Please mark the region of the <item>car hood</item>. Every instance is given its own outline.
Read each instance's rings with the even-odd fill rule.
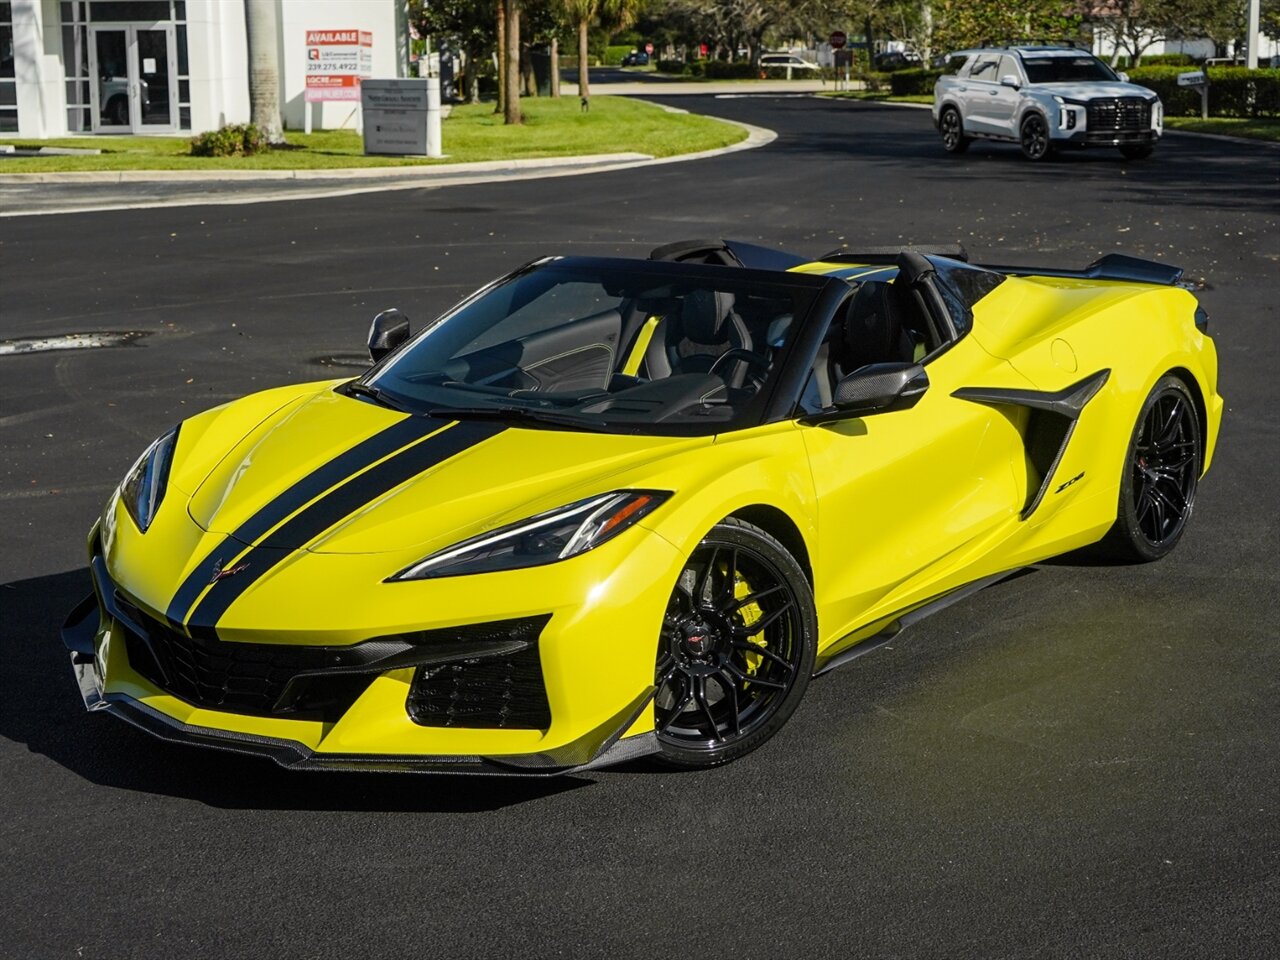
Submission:
[[[636,468],[713,439],[619,435],[536,429],[485,422],[452,422],[405,415],[325,389],[301,404],[284,407],[234,443],[188,499],[188,514],[201,528],[254,544],[324,553],[377,553],[432,548],[624,484]]]
[[[1062,97],[1066,99],[1085,101],[1095,98],[1139,97],[1146,99],[1151,99],[1156,96],[1152,90],[1132,83],[1118,82],[1064,82],[1035,84],[1028,88],[1034,91]]]

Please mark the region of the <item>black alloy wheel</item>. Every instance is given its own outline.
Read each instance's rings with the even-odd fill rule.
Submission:
[[[1123,559],[1147,562],[1167,555],[1181,538],[1193,508],[1203,461],[1201,430],[1195,406],[1182,380],[1167,375],[1157,383],[1145,402],[1132,436],[1121,484],[1117,521],[1105,541],[1112,553]]]
[[[1051,154],[1051,145],[1048,127],[1043,117],[1039,114],[1033,112],[1026,117],[1021,126],[1021,146],[1023,154],[1027,159],[1037,162],[1045,159]]]
[[[970,138],[964,136],[962,120],[958,111],[953,107],[948,107],[943,110],[939,119],[939,125],[943,140],[944,148],[949,154],[961,154],[967,150],[971,142]]]
[[[672,593],[662,625],[656,666],[655,725],[662,760],[681,767],[706,767],[725,763],[756,748],[776,732],[795,709],[814,670],[816,622],[811,591],[802,568],[778,541],[756,526],[731,518],[716,525],[691,554]]]

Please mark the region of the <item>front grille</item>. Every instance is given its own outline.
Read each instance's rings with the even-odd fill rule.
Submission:
[[[419,667],[415,672],[407,702],[409,716],[420,725],[436,727],[546,730],[552,721],[534,632],[530,647],[515,653],[497,657],[467,659],[447,664]],[[536,624],[541,629],[544,619]]]
[[[231,642],[192,638],[145,615],[117,594],[116,603],[145,635],[125,626],[126,650],[131,667],[158,688],[196,706],[251,715],[336,720],[359,696],[377,674],[341,674],[307,679],[305,692],[284,710],[275,709],[287,685],[299,673],[367,662],[370,652],[363,644],[347,648]]]
[[[1151,126],[1151,102],[1139,97],[1124,97],[1090,100],[1087,105],[1087,130],[1091,133],[1129,133],[1149,130]]]

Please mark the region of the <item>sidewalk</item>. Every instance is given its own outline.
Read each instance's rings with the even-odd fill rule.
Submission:
[[[653,97],[695,95],[710,96],[726,94],[749,95],[753,94],[772,95],[783,93],[810,94],[834,89],[833,83],[806,79],[772,80],[683,81],[679,80],[654,79],[645,81],[591,83],[592,95],[648,96]],[[576,83],[561,81],[561,95],[578,95],[578,87]]]

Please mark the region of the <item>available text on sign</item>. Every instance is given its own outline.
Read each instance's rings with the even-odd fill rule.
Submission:
[[[309,102],[339,100],[358,101],[360,97],[360,80],[372,76],[372,32],[356,30],[306,30],[306,56],[305,99]]]

